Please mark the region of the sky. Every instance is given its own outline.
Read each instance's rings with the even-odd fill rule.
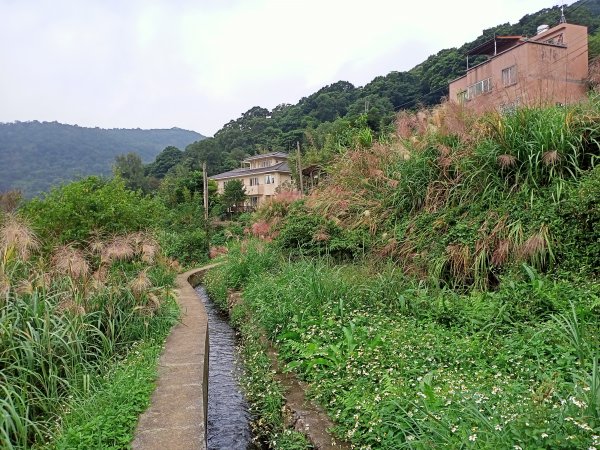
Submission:
[[[0,0],[0,122],[39,120],[106,128],[185,128],[210,136],[228,122],[254,106],[272,108],[281,103],[293,103],[327,85],[343,79],[360,87],[379,75],[409,69],[443,48],[456,47],[479,36],[482,30],[506,22],[514,23],[524,15],[558,4],[558,0],[507,0],[482,2],[478,0],[368,0]]]

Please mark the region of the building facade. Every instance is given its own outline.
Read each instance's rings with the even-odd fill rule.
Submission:
[[[232,180],[242,180],[248,197],[246,201],[246,206],[251,207],[257,207],[277,193],[277,189],[283,186],[292,186],[292,181],[291,172],[287,160],[288,154],[280,152],[267,153],[269,154],[258,155],[247,158],[242,161],[242,167],[223,173],[208,178],[216,181],[218,186],[218,193],[222,195],[226,183]]]
[[[467,56],[467,71],[465,75],[451,82],[449,86],[449,100],[481,110],[492,109],[506,110],[522,105],[528,106],[575,103],[586,97],[587,91],[588,63],[588,40],[587,27],[565,23],[561,23],[554,27],[540,26],[537,35],[531,38],[519,36],[499,36],[471,50]],[[487,55],[487,60],[468,68],[469,59],[480,55]]]

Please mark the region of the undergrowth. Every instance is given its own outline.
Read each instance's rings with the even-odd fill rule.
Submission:
[[[600,444],[599,298],[600,186],[600,103],[594,96],[587,102],[565,107],[523,108],[507,114],[490,113],[478,116],[457,105],[447,104],[433,110],[399,114],[396,137],[380,142],[371,141],[348,149],[324,169],[327,175],[308,197],[294,202],[275,198],[256,213],[252,234],[261,240],[262,253],[238,252],[214,273],[217,295],[226,296],[228,287],[242,288],[245,305],[291,369],[310,383],[312,396],[326,408],[337,424],[336,433],[360,449],[439,448],[597,448]]]
[[[101,379],[87,387],[68,403],[60,427],[55,431],[53,441],[39,448],[60,450],[75,449],[85,450],[90,448],[115,449],[129,448],[139,416],[147,409],[157,376],[157,364],[166,338],[174,322],[179,315],[177,307],[173,300],[171,315],[165,317],[162,323],[154,325],[148,339],[134,343],[125,358],[112,364],[110,369]]]
[[[338,437],[351,441],[355,448],[462,448],[587,448],[595,445],[600,429],[597,352],[600,332],[598,317],[600,285],[578,286],[570,282],[548,279],[524,265],[522,281],[504,280],[495,292],[460,294],[412,281],[390,266],[378,267],[330,265],[316,260],[288,262],[272,273],[250,278],[244,290],[244,301],[255,321],[243,324],[251,330],[264,329],[288,367],[311,384],[311,396],[324,406],[337,424]],[[250,365],[267,358],[259,346],[252,349]],[[256,378],[253,389],[268,403],[262,378]]]

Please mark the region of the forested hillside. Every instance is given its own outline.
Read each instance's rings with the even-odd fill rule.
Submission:
[[[368,126],[375,134],[389,132],[396,111],[437,104],[446,95],[449,81],[463,74],[466,67],[465,53],[470,49],[493,37],[494,34],[504,34],[533,36],[539,24],[557,24],[560,18],[560,7],[552,7],[527,15],[514,24],[505,23],[483,31],[480,36],[458,48],[444,49],[407,72],[392,72],[384,76],[377,77],[363,87],[357,87],[346,81],[340,81],[324,87],[294,104],[281,104],[270,110],[257,106],[245,112],[238,118],[229,122],[210,139],[195,143],[186,150],[184,160],[190,168],[199,168],[200,161],[207,160],[210,174],[218,173],[236,167],[243,157],[265,151],[288,151],[295,148],[297,140],[301,143],[304,149],[312,149],[319,153],[325,148],[332,149],[345,147],[351,128]],[[600,41],[595,34],[600,26],[600,0],[579,0],[565,9],[565,14],[569,22],[588,26],[590,37],[590,57],[599,54]]]
[[[0,123],[0,192],[11,189],[19,189],[27,196],[32,196],[60,183],[72,180],[78,176],[110,174],[112,165],[117,155],[132,152],[139,154],[144,162],[151,162],[161,150],[168,146],[175,146],[183,149],[191,143],[203,139],[203,136],[195,132],[177,128],[144,130],[140,129],[112,129],[90,128],[61,124],[57,122],[32,122]]]

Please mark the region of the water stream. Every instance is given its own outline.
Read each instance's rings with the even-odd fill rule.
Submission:
[[[251,443],[252,439],[249,422],[248,406],[241,391],[238,380],[241,369],[241,363],[237,360],[235,332],[229,325],[226,317],[210,300],[203,287],[199,286],[196,291],[204,303],[207,312],[209,325],[209,344],[210,348],[209,361],[208,410],[208,425],[207,430],[208,450],[246,450],[254,448]]]

